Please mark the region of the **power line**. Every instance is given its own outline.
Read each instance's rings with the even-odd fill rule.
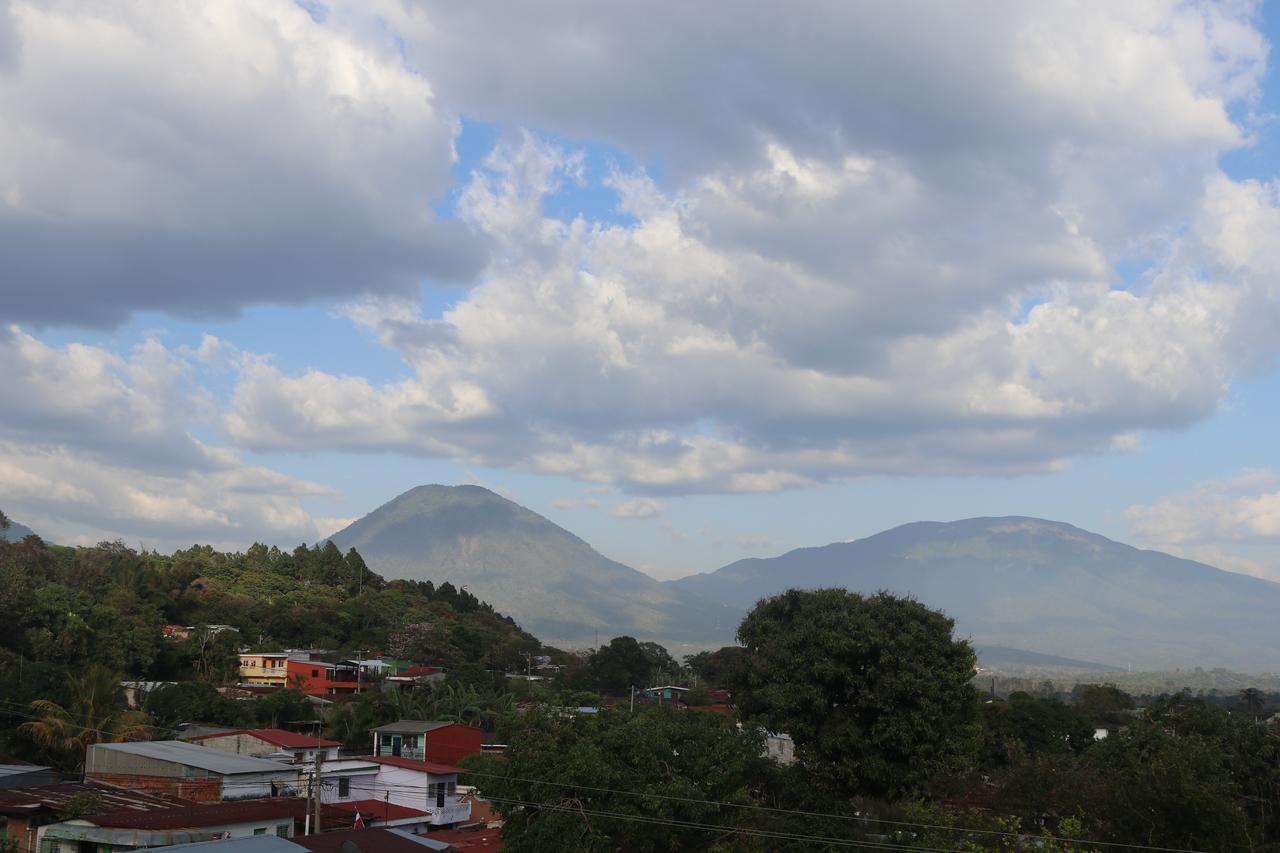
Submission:
[[[465,774],[528,784],[569,788],[608,794],[753,810],[806,817],[815,817],[855,821],[910,828],[1011,838],[1035,837],[1024,833],[956,827],[854,815],[843,815],[766,806],[757,804],[746,804],[615,789],[579,784],[491,774],[463,768]],[[1201,853],[1187,848],[1174,848],[1063,837],[1052,840],[1078,845],[1089,845],[1151,851],[1155,853]],[[395,786],[379,783],[372,786],[378,790],[402,793],[426,793],[427,787],[403,784]],[[1,713],[37,720],[44,718],[28,714],[0,710]],[[113,737],[113,733],[85,726],[87,730]],[[0,699],[0,703],[20,708],[20,703]],[[500,798],[485,795],[485,800],[504,801]],[[248,784],[234,784],[229,787],[256,787]],[[550,809],[554,806],[542,804]],[[228,787],[224,780],[224,790]]]

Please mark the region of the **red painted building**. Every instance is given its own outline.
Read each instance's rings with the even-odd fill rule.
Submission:
[[[306,694],[323,698],[338,695],[355,693],[376,687],[373,683],[358,681],[358,668],[320,661],[288,659],[286,663],[286,686],[299,689]]]
[[[453,765],[468,755],[480,755],[484,735],[481,729],[454,723],[411,720],[403,720],[373,729],[374,736],[373,751],[374,756],[396,756]]]

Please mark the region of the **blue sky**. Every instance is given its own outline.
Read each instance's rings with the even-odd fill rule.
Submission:
[[[139,35],[131,49],[98,45],[74,62],[48,59],[93,38],[82,11],[58,28],[18,15],[7,121],[48,145],[0,147],[0,237],[22,274],[3,285],[14,409],[0,418],[0,504],[13,516],[68,542],[114,536],[164,547],[198,538],[226,546],[314,537],[418,484],[480,482],[551,518],[613,557],[663,578],[716,568],[738,558],[865,536],[907,521],[1015,514],[1045,517],[1280,580],[1280,383],[1274,335],[1276,191],[1256,190],[1280,176],[1280,76],[1265,51],[1280,35],[1280,12],[1272,2],[1250,12],[1180,5],[1131,16],[1099,5],[1077,29],[1061,30],[1055,4],[1018,11],[1019,20],[958,22],[956,34],[912,32],[910,19],[877,21],[890,43],[868,46],[863,11],[794,22],[798,50],[789,53],[766,27],[720,28],[714,10],[667,9],[648,21],[603,15],[506,21],[490,32],[460,10],[425,3],[417,13],[331,4],[248,7],[201,27],[173,14],[115,22]],[[231,74],[190,90],[188,114],[155,77],[184,51],[196,72],[224,56]],[[264,62],[251,33],[275,32],[278,68],[330,68],[274,88],[234,72]],[[130,103],[132,112],[49,118],[47,104]]]

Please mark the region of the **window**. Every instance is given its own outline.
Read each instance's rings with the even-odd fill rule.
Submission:
[[[452,797],[456,796],[456,782],[449,782],[447,785],[447,792],[448,796]]]
[[[253,834],[256,836],[265,835],[267,831],[267,827],[260,827],[254,829]]]
[[[427,792],[427,800],[429,801],[435,798],[436,794],[436,790],[437,786],[436,783],[428,783],[426,788]]]
[[[342,798],[346,798],[350,796],[350,777],[340,777],[338,781],[338,795]]]
[[[311,672],[311,676],[314,677],[318,677],[319,675],[319,670],[317,669],[312,669]]]
[[[275,829],[275,832],[278,837],[287,838],[291,837],[292,824],[286,824],[278,824]]]

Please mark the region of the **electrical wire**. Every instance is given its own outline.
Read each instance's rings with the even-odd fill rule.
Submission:
[[[745,804],[614,789],[570,783],[505,776],[464,769],[465,774],[529,784],[572,788],[616,795],[754,810],[807,817],[816,817],[874,823],[908,828],[1023,839],[1036,837],[1026,833],[964,828],[853,815],[845,815],[789,809],[752,804]],[[1151,851],[1155,853],[1202,853],[1188,848],[1176,848],[1070,838],[1056,838],[1053,840],[1078,845],[1087,845]],[[401,785],[397,786],[383,785],[378,789],[399,793],[427,792],[426,786]],[[35,720],[44,718],[33,715],[0,709],[0,713]],[[251,783],[237,785],[233,783],[230,787],[260,789]],[[0,704],[21,707],[20,703],[0,699]],[[86,730],[105,735],[112,734],[98,729],[86,727]],[[498,798],[486,795],[484,799],[493,800]]]

